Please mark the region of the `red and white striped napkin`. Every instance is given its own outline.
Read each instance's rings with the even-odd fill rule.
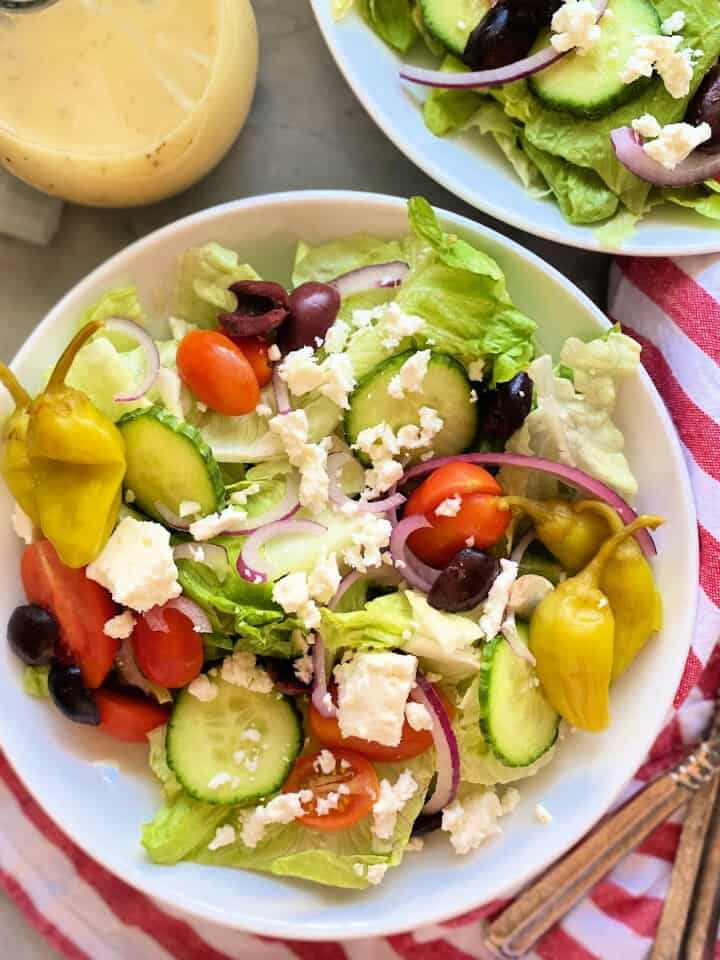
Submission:
[[[479,920],[500,908],[493,904],[451,922],[388,938],[324,944],[268,940],[173,916],[94,862],[69,840],[35,802],[0,753],[0,882],[25,914],[62,955],[73,960],[385,960],[466,960],[485,957]],[[689,743],[697,739],[708,721],[714,696],[720,686],[720,364],[720,258],[702,257],[679,260],[620,259],[612,271],[609,315],[643,345],[642,361],[670,410],[680,437],[696,497],[701,551],[701,589],[696,632],[672,716],[626,795],[678,759]],[[679,816],[663,825],[603,881],[537,948],[532,960],[643,960],[648,954],[660,916],[681,827]]]

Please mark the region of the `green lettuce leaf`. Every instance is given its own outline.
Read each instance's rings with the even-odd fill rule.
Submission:
[[[177,274],[174,309],[179,317],[200,327],[216,328],[218,314],[232,311],[236,306],[236,299],[228,288],[237,281],[259,279],[257,273],[247,264],[240,263],[237,253],[213,241],[200,247],[191,248],[180,257]]]
[[[413,15],[413,0],[364,0],[365,14],[375,32],[388,44],[400,52],[405,53],[413,46],[419,35]]]
[[[579,224],[591,223],[606,219],[614,215],[617,210],[619,203],[617,196],[607,188],[600,177],[592,170],[577,166],[532,145],[526,136],[522,136],[522,143],[526,154],[542,173],[565,217],[570,223]]]
[[[460,755],[461,773],[461,781],[486,786],[508,783],[534,775],[551,761],[554,755],[555,747],[548,751],[532,765],[525,767],[509,767],[500,762],[489,749],[483,737],[480,727],[479,688],[479,675],[472,682],[461,699],[453,721],[453,728],[456,735]]]
[[[433,609],[421,594],[408,590],[378,597],[366,603],[362,609],[349,612],[339,612],[323,609],[320,632],[327,649],[335,654],[344,649],[365,650],[402,649],[418,657],[424,670],[440,674],[447,682],[456,683],[477,673],[479,666],[479,654],[474,644],[483,636],[479,626],[468,617]]]
[[[84,311],[80,319],[79,328],[91,322],[105,320],[115,317],[121,317],[132,320],[138,323],[144,323],[144,313],[137,296],[137,291],[134,286],[110,291],[101,297]]]
[[[66,379],[67,385],[86,394],[100,411],[115,422],[127,412],[150,404],[146,398],[133,402],[119,404],[114,402],[113,397],[116,393],[129,392],[143,380],[145,372],[145,351],[140,347],[121,352],[108,336],[102,335],[95,338],[80,349],[73,362]]]
[[[578,467],[611,487],[626,499],[633,499],[639,489],[624,453],[624,437],[612,418],[616,403],[618,384],[638,370],[640,363],[640,345],[622,333],[611,332],[608,336],[585,343],[576,338],[568,338],[561,351],[560,362],[572,370],[572,380],[555,375],[552,358],[546,355],[534,360],[528,370],[535,387],[536,406],[527,417],[523,425],[508,441],[507,451],[537,456]],[[515,468],[502,468],[500,481],[506,493],[519,493],[543,497],[555,492],[555,481]]]
[[[387,841],[378,841],[371,832],[372,819],[369,815],[350,829],[329,833],[310,830],[296,823],[271,826],[256,848],[248,848],[242,843],[237,822],[239,808],[210,805],[189,798],[184,792],[163,807],[152,822],[143,826],[142,842],[152,862],[168,864],[187,859],[207,864],[253,870],[308,880],[331,886],[359,889],[367,887],[366,878],[355,871],[356,865],[370,866],[375,864],[393,866],[400,863],[415,821],[424,803],[427,789],[434,772],[434,754],[430,751],[414,759],[398,764],[376,764],[378,777],[394,783],[405,768],[410,771],[418,784],[418,790],[399,814],[393,836]],[[237,829],[236,842],[215,851],[207,850],[218,826],[231,822]]]
[[[387,262],[404,258],[402,244],[396,240],[388,241],[365,234],[357,234],[351,237],[314,247],[310,247],[303,242],[299,242],[296,252],[292,279],[293,287],[309,281],[328,282],[349,271],[373,264]]]
[[[716,192],[714,188],[710,190],[703,186],[681,189],[665,190],[661,192],[663,199],[676,205],[691,209],[705,217],[712,220],[720,220],[720,193]]]
[[[38,698],[45,698],[49,696],[48,682],[50,666],[26,666],[23,672],[22,681],[24,692],[29,695]]]
[[[154,729],[147,734],[149,745],[149,763],[152,771],[161,783],[165,799],[170,800],[179,795],[184,790],[167,763],[166,740],[167,724]]]

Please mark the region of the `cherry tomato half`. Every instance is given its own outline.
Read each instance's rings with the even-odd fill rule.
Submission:
[[[444,568],[458,551],[464,548],[468,539],[473,536],[475,548],[483,549],[495,543],[504,534],[511,520],[511,511],[500,509],[497,498],[503,492],[496,480],[483,468],[460,461],[440,467],[412,493],[405,508],[405,516],[424,514],[433,528],[416,531],[408,539],[408,546],[424,562],[438,568]],[[444,500],[460,495],[461,507],[456,516],[437,516],[434,511]]]
[[[373,767],[365,757],[347,750],[332,750],[336,761],[336,770],[330,774],[324,774],[315,768],[319,755],[315,753],[301,757],[296,762],[283,788],[284,792],[312,791],[313,799],[303,807],[309,812],[297,820],[304,826],[325,831],[334,831],[352,827],[370,812],[380,793],[378,778]],[[333,804],[326,814],[316,813],[318,800],[327,800],[330,794],[339,794],[335,799],[337,806]],[[339,792],[341,785],[346,792]]]
[[[170,713],[169,707],[157,703],[143,696],[119,691],[107,690],[97,690],[94,695],[100,714],[100,731],[116,739],[128,742],[145,742],[147,733],[168,721]]]
[[[177,365],[180,376],[197,398],[213,410],[225,415],[235,416],[246,414],[254,410],[260,400],[259,385],[251,364],[241,349],[219,331],[195,330],[186,335],[180,343],[177,353]]]
[[[84,685],[91,690],[102,684],[112,666],[120,641],[104,634],[104,624],[116,614],[115,606],[109,593],[97,583],[87,578],[84,569],[72,569],[61,562],[53,545],[47,539],[25,547],[21,561],[21,574],[27,599],[51,612],[59,624],[63,653],[77,663],[81,671]]]
[[[233,342],[238,346],[250,364],[261,388],[267,385],[272,380],[272,367],[268,358],[269,344],[261,337],[247,337],[243,338],[233,338]]]
[[[137,664],[143,674],[150,680],[159,685],[171,688],[179,688],[191,682],[201,672],[204,652],[201,634],[195,631],[191,620],[178,610],[172,607],[162,609],[162,616],[167,627],[165,631],[151,629],[144,616],[138,619],[132,635],[132,644]]]
[[[400,743],[393,747],[355,737],[343,737],[336,717],[323,717],[311,702],[309,713],[309,725],[314,735],[321,744],[333,750],[338,747],[353,751],[373,760],[381,762],[394,762],[413,758],[425,752],[433,744],[432,733],[428,730],[416,730],[405,720],[402,731]],[[454,715],[454,709],[439,691],[437,691],[450,716]],[[334,702],[336,698],[336,687],[332,684],[330,690]]]

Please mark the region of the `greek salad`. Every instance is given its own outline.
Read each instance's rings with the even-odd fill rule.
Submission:
[[[434,69],[406,62],[399,71],[399,82],[424,86],[430,91],[422,106],[426,127],[439,137],[470,130],[491,135],[527,191],[536,197],[552,196],[570,224],[603,224],[598,238],[619,245],[652,207],[664,203],[679,204],[713,220],[720,220],[720,65],[720,13],[714,0],[401,0],[357,0],[371,28],[403,57],[423,45],[438,62]],[[332,0],[337,17],[345,15],[354,0]]]
[[[0,370],[15,407],[5,426],[0,467],[16,503],[12,521],[24,544],[20,565],[27,602],[14,610],[6,632],[30,695],[49,698],[63,720],[90,725],[109,738],[149,744],[149,764],[162,790],[162,808],[142,829],[142,844],[153,863],[196,861],[360,889],[376,883],[431,831],[440,831],[460,856],[480,847],[519,800],[515,784],[552,761],[559,739],[569,730],[601,731],[609,722],[610,688],[660,626],[663,612],[651,567],[658,516],[638,516],[630,505],[638,489],[613,418],[618,386],[638,371],[640,347],[616,328],[587,343],[571,336],[555,359],[535,348],[536,324],[513,305],[500,268],[482,249],[443,231],[427,201],[409,201],[409,236],[395,241],[361,234],[317,247],[299,244],[290,286],[261,278],[233,252],[213,242],[186,251],[178,265],[173,310],[158,341],[149,332],[153,318],[133,288],[111,290],[89,308],[39,396],[31,397],[6,366]],[[539,806],[537,818],[546,823],[553,813]]]

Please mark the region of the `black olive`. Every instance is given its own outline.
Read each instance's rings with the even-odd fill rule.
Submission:
[[[520,428],[531,409],[533,384],[527,373],[521,372],[509,381],[498,384],[496,388],[485,392],[480,399],[480,436],[491,441],[501,441],[503,445],[516,430]]]
[[[442,811],[437,813],[428,815],[420,815],[414,823],[412,830],[412,837],[420,837],[440,829],[442,821]]]
[[[241,338],[266,334],[280,326],[289,316],[289,298],[285,289],[279,284],[267,281],[242,281],[231,285],[229,289],[236,296],[237,306],[233,312],[219,315],[218,320],[224,332],[231,338]]]
[[[499,0],[488,12],[469,36],[462,58],[464,63],[474,70],[494,69],[510,64],[526,56],[534,43],[541,28],[549,23],[553,14],[561,5],[562,0]]]
[[[456,555],[438,576],[428,595],[428,603],[436,609],[452,612],[459,612],[472,609],[486,598],[493,583],[500,571],[500,563],[497,558],[475,549],[465,548]]]
[[[80,669],[75,665],[54,664],[50,671],[48,681],[49,692],[57,708],[69,719],[77,723],[97,726],[101,723],[99,709],[91,691],[84,686]]]
[[[17,607],[9,620],[7,631],[9,645],[15,654],[25,663],[32,666],[48,665],[52,662],[60,637],[58,624],[52,614],[40,606],[32,604]]]
[[[712,131],[711,139],[702,144],[700,149],[720,146],[720,63],[715,65],[705,77],[689,106],[686,116],[685,121],[695,126],[706,121],[710,126]]]
[[[279,332],[278,342],[283,354],[310,345],[314,350],[318,345],[317,340],[323,340],[328,330],[335,322],[342,301],[337,287],[325,283],[309,281],[296,288],[290,295],[290,316]]]

